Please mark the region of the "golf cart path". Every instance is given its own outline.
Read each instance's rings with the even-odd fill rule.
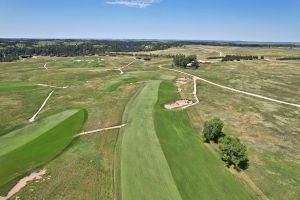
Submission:
[[[34,122],[36,117],[37,117],[37,116],[45,106],[47,102],[51,96],[54,92],[54,90],[51,92],[50,92],[48,96],[43,103],[39,109],[32,117],[32,118],[29,119],[29,122]]]
[[[270,101],[275,102],[281,104],[287,105],[295,107],[300,108],[300,104],[291,103],[275,99],[271,98],[256,94],[239,90],[225,86],[218,84],[208,80],[202,78],[198,76],[195,76],[191,74],[174,69],[170,69],[165,67],[162,67],[160,64],[159,68],[168,70],[173,71],[197,78],[197,80],[200,80],[215,86],[225,89],[230,90],[234,92],[244,94],[246,95],[255,97]]]
[[[122,125],[110,127],[99,129],[94,130],[85,132],[83,132],[74,136],[74,137],[78,137],[91,134],[99,132],[101,132],[115,129],[119,129],[126,126],[128,124],[122,124]]]
[[[45,63],[44,66],[45,69],[48,70],[47,65],[49,63]]]
[[[121,75],[125,74],[124,73],[123,68],[124,70],[124,68],[129,66],[135,62],[135,60],[129,63],[125,66],[123,66],[120,68],[117,69],[119,70]]]
[[[192,104],[182,107],[182,109],[185,109],[193,106],[198,104],[199,102],[199,98],[197,96],[197,77],[193,76],[193,86],[194,84],[193,94],[196,101],[197,102],[195,102]]]
[[[55,86],[44,84],[35,84],[38,86],[46,87],[55,88],[62,89],[66,89],[70,86],[65,86],[61,87]]]

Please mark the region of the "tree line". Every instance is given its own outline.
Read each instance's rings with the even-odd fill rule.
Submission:
[[[204,142],[210,143],[212,141],[218,144],[220,152],[221,152],[221,159],[225,162],[228,167],[230,166],[234,166],[237,170],[243,169],[247,169],[249,165],[249,161],[247,155],[247,150],[245,145],[241,143],[241,141],[236,137],[231,136],[227,136],[223,131],[224,124],[223,121],[218,118],[214,118],[214,119],[207,121],[204,123],[204,127],[202,132],[203,134]]]
[[[245,55],[226,55],[226,56],[222,58],[223,63],[224,62],[229,61],[233,61],[248,60],[258,60],[259,58],[259,56]],[[264,56],[260,56],[260,59],[264,59]]]
[[[283,57],[281,58],[277,58],[277,60],[300,60],[300,57]]]
[[[16,60],[21,56],[26,57],[35,56],[51,56],[64,57],[85,56],[89,56],[99,54],[107,54],[113,52],[135,52],[146,51],[161,50],[180,45],[178,43],[151,41],[138,41],[108,40],[0,40],[0,62],[8,62]]]

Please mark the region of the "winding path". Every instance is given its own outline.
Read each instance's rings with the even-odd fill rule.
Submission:
[[[256,97],[262,99],[274,102],[281,104],[287,105],[295,107],[300,108],[300,104],[291,103],[279,100],[278,100],[271,98],[256,94],[239,90],[225,86],[218,84],[213,82],[191,74],[184,72],[183,72],[179,70],[167,68],[160,65],[159,68],[168,70],[173,71],[197,78],[197,80],[200,80],[215,86],[225,89],[238,93],[244,94],[250,96]]]
[[[182,109],[185,109],[193,106],[198,104],[199,102],[199,98],[197,96],[197,77],[193,76],[194,88],[193,93],[194,97],[196,100],[197,101],[192,104],[182,107]]]
[[[37,116],[45,106],[47,102],[51,96],[54,92],[54,90],[51,92],[50,93],[43,103],[39,109],[32,117],[32,118],[29,119],[29,122],[34,122],[36,117],[37,117]]]
[[[45,69],[48,70],[47,65],[49,63],[45,63],[44,66]]]

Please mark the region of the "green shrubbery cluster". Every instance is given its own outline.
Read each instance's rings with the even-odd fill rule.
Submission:
[[[195,55],[186,56],[181,54],[177,55],[176,54],[173,58],[173,62],[175,66],[179,67],[186,68],[189,63],[193,64],[192,65],[191,67],[198,68],[199,66],[199,64],[197,60],[197,56]]]
[[[300,57],[283,57],[281,58],[277,58],[277,60],[300,60]]]
[[[233,61],[248,60],[256,60],[260,58],[258,56],[246,55],[247,56],[239,55],[227,55],[223,58],[222,59],[223,63],[225,61]],[[264,56],[261,56],[260,59],[264,59]]]
[[[230,136],[226,136],[223,132],[222,130],[224,125],[223,121],[218,118],[213,119],[205,122],[204,124],[203,133],[204,141],[210,143],[208,142],[212,141],[219,144],[219,148],[221,152],[221,156],[222,160],[226,163],[228,167],[233,165],[236,169],[246,169],[248,166],[248,160],[246,151],[246,146],[240,142],[240,140],[236,137]]]

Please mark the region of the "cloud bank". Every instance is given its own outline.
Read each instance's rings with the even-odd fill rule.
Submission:
[[[119,5],[126,6],[134,8],[146,8],[154,4],[159,2],[161,0],[110,0],[112,1],[108,1],[105,3],[112,5]]]

